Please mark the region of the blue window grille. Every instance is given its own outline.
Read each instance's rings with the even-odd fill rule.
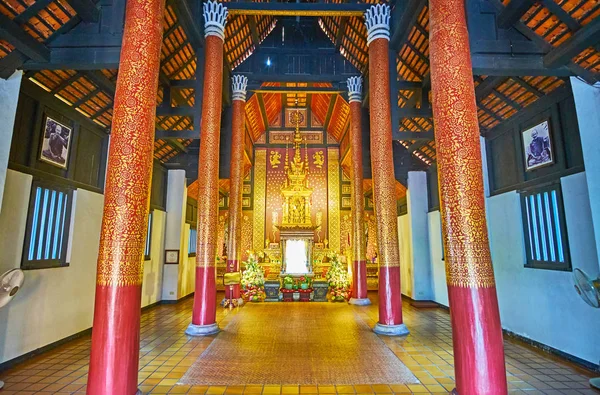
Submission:
[[[527,259],[526,267],[545,269],[571,271],[571,266],[563,202],[560,183],[552,183],[520,192]]]
[[[195,228],[190,228],[189,233],[188,254],[188,256],[195,256],[196,254],[197,231]]]
[[[32,184],[32,191],[30,199],[23,256],[21,267],[28,270],[68,266],[66,261],[70,227],[72,200],[73,195],[72,190],[63,186],[48,184],[35,180]]]

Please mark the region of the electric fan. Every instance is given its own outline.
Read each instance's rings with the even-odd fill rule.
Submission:
[[[12,269],[0,276],[0,308],[8,304],[18,291],[23,284],[24,278],[24,274],[22,270],[18,269]],[[0,380],[0,389],[3,389],[4,383]]]
[[[580,269],[575,269],[573,274],[574,284],[576,291],[587,304],[595,308],[600,308],[600,277],[593,279]],[[589,382],[590,386],[596,389],[600,389],[600,377],[590,379]]]

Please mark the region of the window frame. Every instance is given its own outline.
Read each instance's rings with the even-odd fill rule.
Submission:
[[[197,253],[196,249],[197,243],[197,230],[195,224],[193,227],[190,223],[190,226],[188,234],[188,257],[195,257]],[[195,235],[196,235],[196,239],[194,243],[191,242],[192,231],[196,232]],[[195,251],[191,252],[191,248],[193,245],[194,250]]]
[[[538,185],[518,191],[519,194],[522,218],[522,226],[524,237],[526,259],[525,268],[561,271],[572,271],[572,265],[571,261],[564,203],[560,181],[558,180],[551,182]],[[542,222],[547,223],[549,217],[553,227],[550,230],[545,224],[543,235],[541,231],[539,236],[543,236],[539,244],[545,245],[547,239],[549,246],[547,251],[549,259],[552,254],[553,242],[560,242],[564,259],[563,262],[556,260],[534,259],[532,249],[536,244],[535,239],[530,241],[530,230],[529,228],[532,224],[539,227],[539,220],[534,224],[528,220],[528,204],[526,201],[531,196],[537,196],[548,192],[551,196],[553,191],[556,195],[556,207],[557,211],[553,217],[547,210],[546,218],[542,218]],[[554,234],[555,229],[559,230],[561,238]],[[538,212],[533,214],[537,219],[540,208],[536,205]],[[556,253],[559,253],[559,247],[557,244]],[[558,229],[556,226],[556,218],[558,218]],[[543,250],[540,253],[543,259],[544,252]],[[557,236],[552,238],[551,244],[551,236]]]
[[[148,261],[151,260],[152,244],[152,235],[153,215],[153,211],[155,210],[150,210],[148,214],[146,238],[145,240],[144,251],[144,261]]]
[[[71,227],[74,189],[67,185],[34,178],[31,185],[23,248],[22,257],[20,266],[22,270],[36,270],[65,267],[71,266],[67,259],[71,231]],[[31,248],[33,220],[34,220],[36,195],[38,188],[64,193],[67,199],[62,226],[63,233],[59,252],[60,256],[54,259],[29,259],[29,251]],[[41,211],[38,215],[38,219],[41,219]],[[45,237],[42,242],[47,242]],[[53,231],[50,235],[54,235]]]

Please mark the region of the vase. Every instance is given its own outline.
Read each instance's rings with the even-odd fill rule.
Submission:
[[[288,290],[292,290],[293,288],[293,284],[284,284],[284,288]]]
[[[309,286],[307,283],[303,283],[302,285],[301,283],[301,289],[306,290],[310,287]]]

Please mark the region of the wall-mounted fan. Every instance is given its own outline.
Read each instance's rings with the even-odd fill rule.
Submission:
[[[600,277],[593,279],[580,269],[575,269],[573,273],[574,286],[577,292],[587,304],[595,308],[600,308]],[[596,389],[600,389],[600,377],[590,379],[589,382],[590,386]]]
[[[0,276],[0,308],[8,304],[15,295],[23,285],[24,278],[24,274],[22,270],[18,269],[12,269]],[[4,383],[0,380],[0,389],[3,389]]]

